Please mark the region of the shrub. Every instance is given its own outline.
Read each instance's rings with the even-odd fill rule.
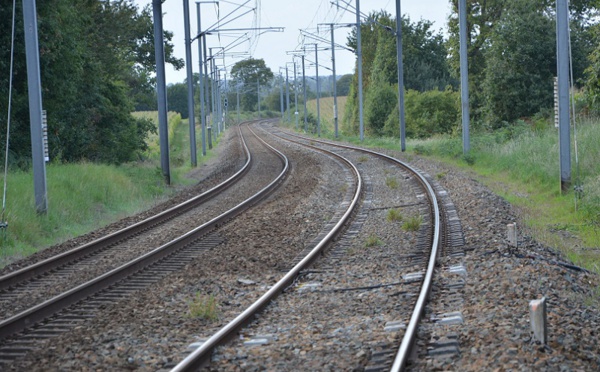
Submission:
[[[422,145],[416,145],[413,150],[416,155],[429,155],[431,154],[431,150],[426,147]]]
[[[463,155],[462,157],[465,162],[469,165],[471,166],[475,164],[476,158],[474,154],[470,152],[468,153]]]
[[[374,84],[374,85],[369,92],[365,105],[365,118],[366,124],[372,133],[379,135],[383,134],[385,121],[397,105],[397,95],[391,85],[385,83],[380,84]]]
[[[408,90],[405,95],[405,110],[406,136],[414,138],[425,138],[430,137],[436,134],[451,134],[455,128],[459,125],[460,115],[460,97],[458,93],[448,89],[443,91],[436,90],[428,91],[422,93],[414,90]],[[398,106],[396,105],[394,109],[388,115],[384,129],[385,134],[391,136],[396,136],[399,131]]]

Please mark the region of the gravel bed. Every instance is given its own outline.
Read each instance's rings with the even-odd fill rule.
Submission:
[[[449,311],[461,311],[465,323],[452,326],[442,326],[428,322],[420,329],[420,338],[430,343],[450,335],[458,340],[460,353],[447,358],[424,357],[424,348],[420,349],[421,362],[414,365],[412,370],[452,370],[471,371],[494,370],[545,371],[600,371],[600,326],[599,295],[600,281],[597,275],[566,268],[553,262],[570,262],[560,253],[533,240],[520,217],[519,211],[476,181],[473,176],[433,162],[421,159],[412,159],[413,163],[433,175],[440,175],[439,181],[450,194],[461,219],[467,245],[463,263],[467,269],[466,284],[460,292],[465,301],[461,308],[447,308],[441,299],[435,296],[425,315],[425,319]],[[546,297],[548,314],[548,343],[545,347],[533,338],[529,317],[529,301]],[[517,248],[511,247],[507,241],[507,223],[516,222],[519,230]]]
[[[388,210],[395,209],[399,211],[404,221],[427,213],[425,201],[417,196],[423,192],[408,175],[397,167],[370,155],[328,147],[357,164],[368,189],[362,207],[367,217],[357,235],[340,241],[331,248],[331,253],[324,256],[255,321],[251,326],[244,330],[239,339],[219,349],[208,369],[212,371],[233,370],[254,371],[265,370],[319,370],[336,371],[359,370],[368,365],[373,353],[394,342],[403,335],[403,330],[385,330],[391,322],[407,323],[415,302],[407,297],[419,289],[418,283],[403,282],[402,275],[418,271],[422,265],[406,263],[406,255],[413,252],[418,233],[402,229],[403,221],[387,221]],[[259,346],[248,346],[264,338],[268,342]]]
[[[457,258],[441,257],[440,277],[436,282],[419,333],[418,361],[408,365],[411,370],[445,370],[468,371],[496,370],[543,371],[600,371],[600,312],[598,308],[600,281],[597,275],[576,271],[554,263],[569,261],[556,251],[533,240],[518,211],[479,183],[473,175],[429,160],[396,152],[386,153],[406,160],[432,175],[448,192],[457,209],[466,237],[465,256],[458,260],[467,268],[463,287],[454,291],[456,301],[447,301],[445,284],[456,279],[445,271]],[[13,366],[13,370],[158,370],[171,368],[187,354],[186,348],[192,342],[207,336],[224,324],[282,275],[279,269],[282,261],[292,258],[307,245],[335,211],[344,180],[337,164],[317,154],[286,145],[276,145],[292,158],[292,174],[281,189],[260,205],[223,227],[220,232],[227,241],[193,263],[180,273],[171,275],[147,290],[106,309],[98,318],[52,341]],[[412,269],[397,256],[388,253],[366,256],[417,239],[415,234],[397,236],[398,226],[382,220],[387,202],[380,186],[382,169],[369,165],[370,159],[360,166],[369,173],[373,192],[372,210],[350,249],[333,250],[330,259],[337,259],[347,270],[346,277],[332,277],[329,273],[335,265],[322,260],[242,334],[244,339],[262,334],[270,337],[267,345],[234,349],[229,346],[222,347],[213,369],[228,370],[280,370],[297,366],[296,370],[361,370],[369,364],[372,351],[395,342],[400,333],[384,332],[386,322],[397,319],[400,306],[411,289],[410,285],[401,284],[365,291],[331,292],[335,289],[402,282],[401,276]],[[529,324],[529,301],[544,296],[548,299],[548,346],[541,345],[533,339]],[[197,295],[214,295],[219,305],[219,320],[213,321],[190,317],[188,303]],[[428,353],[435,341],[449,338],[457,341],[459,352],[439,358]],[[464,320],[461,324],[444,326],[430,320],[448,311],[461,313]],[[516,222],[519,229],[519,246],[513,249],[506,243],[506,223]],[[383,246],[366,248],[364,239],[373,234],[379,236]],[[285,319],[283,309],[296,305],[295,322]],[[268,325],[266,319],[279,317],[289,325]],[[310,319],[301,316],[308,307],[316,311]],[[301,337],[320,339],[315,348]],[[408,215],[416,211],[415,206],[401,210]],[[353,339],[353,333],[361,333],[365,338]],[[392,204],[413,204],[402,199]]]

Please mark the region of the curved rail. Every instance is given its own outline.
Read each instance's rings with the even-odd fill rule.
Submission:
[[[176,252],[180,249],[191,243],[228,220],[238,215],[273,192],[283,181],[289,170],[289,161],[282,153],[267,145],[281,160],[283,164],[283,170],[274,180],[259,191],[236,206],[209,221],[181,236],[161,246],[146,254],[79,286],[40,304],[0,322],[0,340],[30,327],[63,309],[84,299],[112,285]]]
[[[222,328],[176,366],[172,370],[172,372],[191,371],[195,371],[210,360],[211,353],[216,347],[228,339],[232,337],[234,333],[246,324],[285,289],[289,286],[302,270],[312,262],[341,230],[344,224],[348,221],[358,202],[363,186],[363,182],[358,170],[351,162],[340,155],[329,152],[328,153],[340,159],[352,169],[357,179],[357,184],[355,193],[349,206],[343,216],[323,239],[297,264],[282,278],[255,302],[243,312]],[[321,151],[327,152],[326,150],[319,149]]]
[[[435,193],[432,187],[421,173],[409,165],[399,160],[387,155],[378,152],[357,147],[339,144],[317,139],[300,136],[292,133],[286,132],[288,135],[315,142],[326,144],[332,146],[360,151],[381,157],[391,162],[399,164],[417,176],[418,180],[425,188],[433,210],[433,221],[434,219],[432,246],[427,268],[419,295],[408,325],[390,371],[397,372],[402,370],[407,362],[416,337],[417,328],[429,296],[436,262],[439,254],[441,238],[441,222],[440,211]]]
[[[203,193],[158,214],[120,230],[73,249],[10,273],[0,277],[0,291],[11,287],[61,266],[73,262],[103,249],[116,243],[127,239],[149,228],[167,221],[202,203],[231,186],[247,172],[250,166],[252,159],[248,147],[242,137],[241,141],[247,159],[245,164],[233,175],[221,183]],[[241,129],[237,128],[239,132],[241,138]]]

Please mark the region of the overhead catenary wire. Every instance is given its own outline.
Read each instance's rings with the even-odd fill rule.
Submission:
[[[570,22],[569,20],[567,29],[568,37],[569,62],[570,74],[570,82],[572,114],[571,117],[573,128],[574,144],[575,166],[575,179],[574,194],[575,210],[578,210],[578,198],[582,196],[583,191],[580,176],[580,170],[578,148],[578,143],[576,119],[576,106],[574,94],[574,80],[573,65],[572,50],[571,37]],[[567,7],[569,7],[571,1],[567,0]],[[570,17],[567,11],[568,20]]]
[[[11,39],[10,65],[9,80],[9,85],[7,123],[6,138],[5,153],[4,176],[4,184],[3,193],[2,210],[0,220],[0,228],[6,229],[8,225],[5,219],[6,205],[8,166],[10,136],[11,111],[12,101],[12,83],[13,77],[14,55],[15,26],[16,24],[16,0],[13,0],[12,24]]]

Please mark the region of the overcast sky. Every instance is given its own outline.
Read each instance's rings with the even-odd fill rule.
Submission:
[[[235,11],[238,6],[243,4],[248,0],[221,0],[219,7],[206,0],[202,0],[201,9],[202,14],[201,23],[203,31],[217,22],[217,11],[222,19],[231,13],[222,23],[249,12],[228,24],[221,26],[221,29],[265,27],[284,27],[284,32],[267,32],[255,38],[256,32],[250,34],[253,42],[244,42],[231,51],[237,53],[250,52],[245,56],[226,56],[224,61],[230,70],[232,64],[244,58],[263,58],[267,66],[276,74],[289,62],[290,76],[293,74],[292,55],[285,53],[301,47],[303,42],[299,29],[320,35],[330,41],[329,26],[322,26],[321,23],[356,23],[354,8],[357,0],[250,0],[245,6]],[[424,19],[434,22],[434,29],[440,30],[445,28],[447,18],[450,12],[450,0],[404,0],[401,5],[402,14],[410,16],[412,22]],[[183,14],[183,3],[179,0],[168,0],[163,3],[164,29],[174,32],[175,57],[185,59],[185,52]],[[385,10],[395,18],[395,0],[364,0],[360,2],[360,11],[366,15],[372,11]],[[336,74],[339,76],[353,72],[355,57],[352,53],[342,50],[336,50]],[[230,33],[219,36],[208,36],[208,47],[228,46],[245,31],[234,34]],[[320,51],[318,56],[320,68],[319,75],[332,75],[325,67],[331,67],[331,51]],[[167,83],[183,82],[186,77],[185,68],[178,72],[167,66]],[[192,37],[197,35],[196,1],[190,0],[191,26]],[[350,28],[338,28],[334,33],[336,43],[344,45]],[[198,71],[197,46],[195,42],[192,47],[194,72]],[[141,7],[151,4],[152,0],[134,0]],[[307,75],[314,75],[316,70],[307,63]],[[314,51],[305,58],[314,61]],[[312,39],[305,38],[304,43],[315,43]],[[301,68],[298,62],[298,74]],[[339,4],[339,8],[331,2]],[[350,2],[351,8],[345,4]]]

